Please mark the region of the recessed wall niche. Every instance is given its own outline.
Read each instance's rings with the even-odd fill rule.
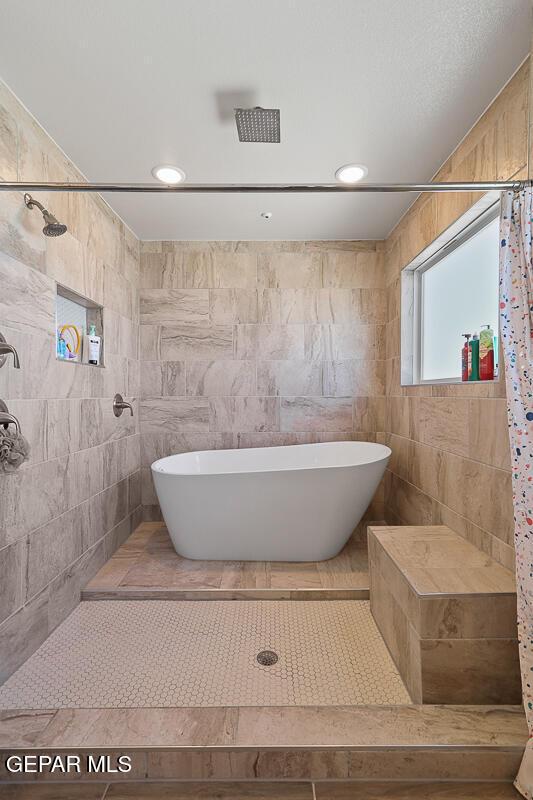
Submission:
[[[55,336],[56,358],[67,363],[82,364],[95,367],[101,367],[105,366],[104,355],[103,324],[103,307],[91,300],[57,283],[55,310],[56,331]],[[87,337],[93,325],[97,336],[100,340],[98,364],[90,363],[89,347]]]

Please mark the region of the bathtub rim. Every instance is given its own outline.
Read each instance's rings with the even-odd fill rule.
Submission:
[[[391,448],[387,445],[376,442],[345,440],[335,442],[321,442],[290,445],[278,445],[254,448],[226,448],[206,450],[197,450],[174,454],[155,460],[150,467],[151,471],[154,475],[168,477],[187,477],[202,478],[236,475],[269,474],[280,472],[287,473],[309,471],[340,469],[350,469],[356,467],[363,467],[389,459],[392,454]],[[198,454],[238,452],[256,452],[260,450],[275,450],[303,448],[319,448],[323,445],[344,445],[342,444],[354,445],[361,444],[372,445],[372,449],[376,448],[376,457],[353,463],[337,464],[289,466],[269,467],[237,470],[228,469],[206,472],[183,471],[183,472],[164,470],[160,466],[163,462],[183,456],[189,456],[193,453]]]

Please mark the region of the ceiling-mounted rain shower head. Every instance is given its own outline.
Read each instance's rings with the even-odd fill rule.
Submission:
[[[45,223],[43,230],[44,235],[50,237],[55,237],[63,235],[67,230],[67,226],[59,222],[54,215],[49,212],[43,205],[34,199],[28,194],[24,194],[24,200],[26,205],[29,209],[33,209],[35,207],[39,208],[43,216]]]
[[[260,107],[248,108],[250,109],[238,108],[234,109],[239,141],[246,142],[280,143],[280,109],[268,109]]]

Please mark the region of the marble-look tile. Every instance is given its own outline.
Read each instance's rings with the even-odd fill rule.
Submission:
[[[67,567],[81,556],[85,539],[88,533],[89,519],[89,508],[85,505],[79,505],[42,527],[32,532],[28,538],[27,591],[27,598],[31,598],[44,588],[47,584]]]
[[[239,359],[282,360],[293,360],[304,359],[304,334],[303,327],[299,325],[288,326],[260,324],[254,325],[243,324],[235,326],[235,357]]]
[[[316,800],[429,800],[437,798],[445,800],[519,800],[520,796],[511,782],[461,782],[457,781],[443,782],[419,782],[389,781],[391,782],[353,783],[315,783],[314,787]]]
[[[258,321],[258,315],[257,292],[255,289],[227,289],[213,289],[209,291],[209,308],[210,320],[212,324],[254,323]]]
[[[186,399],[182,398],[162,398],[151,400],[144,400],[141,404],[141,434],[150,433],[167,432],[171,433],[184,432],[189,433],[208,431],[210,419],[209,401],[205,398]]]
[[[418,437],[421,441],[434,447],[464,455],[468,455],[469,449],[469,414],[468,401],[444,398],[420,398],[418,404]]]
[[[161,357],[161,330],[160,326],[152,326],[142,325],[139,330],[140,346],[140,358],[145,361],[158,361]]]
[[[374,249],[370,249],[360,252],[344,252],[334,251],[326,252],[324,259],[323,272],[323,287],[356,288],[381,288],[383,284],[383,272],[379,253]]]
[[[362,358],[339,361],[325,361],[323,367],[323,394],[329,396],[356,396],[361,395],[380,396],[385,394],[385,361]]]
[[[140,289],[175,289],[184,288],[184,280],[183,257],[181,253],[159,253],[145,252],[147,242],[142,243],[142,249],[140,257]]]
[[[8,259],[17,261],[28,267],[33,267],[42,273],[45,269],[45,240],[42,234],[42,225],[37,214],[30,214],[25,207],[22,194],[15,192],[9,192],[2,195],[2,213],[0,217],[0,251],[2,255],[2,262]]]
[[[353,424],[352,398],[282,397],[281,401],[280,418],[282,431],[352,431]]]
[[[79,449],[80,431],[80,399],[51,399],[46,402],[46,450],[48,459],[59,457]]]
[[[55,313],[54,302],[55,290],[53,282],[47,277],[36,270],[2,252],[2,248],[0,243],[0,281],[2,288],[0,299],[0,319],[12,328],[40,333],[53,331],[55,324]]]
[[[173,397],[185,395],[185,362],[179,361],[145,361],[141,363],[140,376],[140,395],[142,399],[156,398],[161,397]]]
[[[258,290],[258,316],[257,321],[261,323],[280,325],[281,323],[281,289],[262,288]]]
[[[255,363],[251,361],[223,361],[192,361],[187,363],[186,372],[186,394],[190,396],[233,396],[238,395],[247,396],[256,394],[256,376]],[[271,393],[259,391],[258,394],[269,394]]]
[[[209,292],[205,290],[165,289],[143,289],[140,293],[140,319],[141,325],[165,325],[169,326],[176,325],[209,323]]]
[[[3,655],[0,665],[0,683],[4,682],[42,643],[48,637],[48,592],[45,590],[6,619],[0,626],[0,651]]]
[[[18,133],[17,124],[15,119],[8,109],[0,105],[0,179],[4,181],[17,181],[17,165]]]
[[[254,431],[275,431],[280,429],[280,421],[279,402],[276,398],[268,397],[210,397],[209,402],[209,423],[211,431],[224,431],[237,432]]]
[[[252,253],[239,253],[233,252],[229,253],[215,252],[213,255],[213,288],[255,289],[257,278],[257,257]]]
[[[268,783],[259,781],[242,783],[224,783],[211,781],[203,783],[193,782],[144,784],[117,784],[110,786],[107,795],[107,800],[212,800],[216,798],[220,800],[314,800],[312,787],[311,783],[294,783],[282,782]],[[14,794],[13,800],[18,800]]]
[[[202,360],[231,359],[233,355],[233,328],[229,325],[214,325],[209,327],[191,324],[182,326],[162,327],[160,335],[160,357],[164,360]]]
[[[304,254],[299,253],[260,254],[258,261],[258,286],[268,288],[319,288],[322,284],[322,256],[317,253]]]
[[[283,324],[292,323],[350,323],[354,318],[353,297],[352,290],[348,289],[284,289],[281,293],[281,320]]]
[[[509,435],[506,400],[502,398],[487,398],[481,399],[469,400],[468,421],[468,454],[470,458],[481,461],[492,466],[504,469],[511,469],[511,449]]]
[[[0,623],[23,605],[25,597],[25,579],[26,543],[23,539],[19,541],[0,549]]]
[[[347,359],[374,359],[384,357],[381,352],[382,342],[380,335],[380,326],[351,324],[349,325],[333,324],[331,325],[305,325],[305,358],[312,360],[328,360],[339,361]]]
[[[318,396],[322,395],[322,387],[323,371],[321,362],[297,361],[258,361],[257,366],[257,392],[261,395],[267,395],[280,396],[287,395],[291,396],[298,395]]]

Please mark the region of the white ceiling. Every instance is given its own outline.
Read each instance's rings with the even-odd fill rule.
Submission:
[[[368,165],[368,182],[424,181],[430,178],[524,59],[530,46],[529,0],[251,0],[2,0],[0,8],[0,75],[91,181],[149,182],[154,164],[175,163],[184,169],[190,182],[330,182],[337,166],[353,161]],[[385,237],[413,197],[409,195],[275,195],[197,196],[111,195],[107,201],[142,239],[340,239]],[[230,108],[238,104],[281,108],[281,144],[239,143]],[[274,213],[268,223],[259,216],[264,209]]]

